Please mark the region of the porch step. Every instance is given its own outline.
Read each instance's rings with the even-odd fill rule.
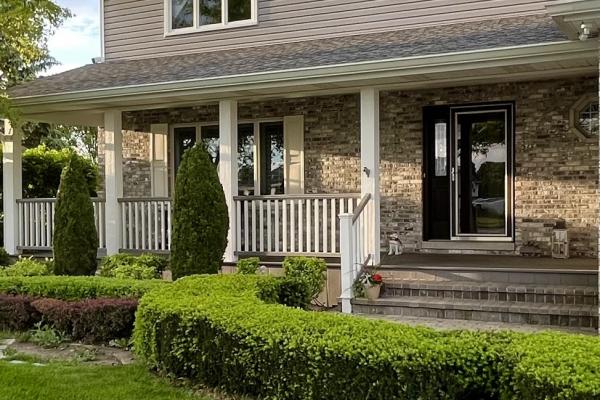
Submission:
[[[498,282],[471,282],[449,281],[422,281],[404,280],[396,282],[384,284],[381,296],[382,298],[403,297],[421,297],[466,300],[495,301],[513,303],[524,303],[562,305],[587,305],[591,306],[598,305],[598,289],[590,286],[544,286],[533,284],[514,284]]]
[[[404,296],[382,298],[372,301],[365,299],[353,299],[353,312],[361,314],[389,315],[459,320],[472,320],[488,322],[542,325],[552,326],[586,328],[597,328],[598,324],[597,311],[597,306],[589,305],[579,305],[536,303],[522,303],[505,301],[473,300],[437,297]]]

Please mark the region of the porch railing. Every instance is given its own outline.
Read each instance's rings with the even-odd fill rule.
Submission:
[[[352,289],[354,283],[361,271],[368,265],[375,253],[373,246],[374,241],[372,237],[369,233],[372,229],[374,222],[371,217],[373,204],[371,194],[365,194],[354,211],[340,214],[341,234],[341,277],[342,293],[340,297],[342,301],[342,312],[347,313],[352,313],[351,300],[353,296]]]
[[[18,245],[21,250],[51,250],[53,245],[54,223],[56,202],[56,198],[37,198],[35,199],[21,199],[17,200],[18,211],[19,231]],[[94,215],[99,241],[99,248],[105,248],[106,244],[105,236],[105,203],[103,199],[93,199]]]
[[[121,249],[131,251],[170,252],[171,243],[172,202],[170,198],[124,198],[119,200],[122,222],[121,245]]]
[[[237,254],[251,254],[272,255],[299,254],[329,256],[340,256],[340,228],[338,214],[353,211],[358,202],[359,194],[337,194],[333,195],[311,194],[305,195],[238,196],[234,198],[238,228],[237,233]]]

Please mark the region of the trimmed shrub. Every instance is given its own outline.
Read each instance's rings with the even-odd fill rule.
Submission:
[[[53,267],[52,263],[38,261],[31,258],[21,258],[14,264],[8,267],[0,268],[0,277],[7,276],[21,276],[25,277],[38,276],[44,276],[53,275]]]
[[[96,271],[97,265],[98,236],[95,225],[94,210],[85,178],[83,165],[78,157],[71,157],[61,176],[61,181],[57,198],[55,217],[54,241],[53,245],[55,268],[56,275],[91,275]]]
[[[258,282],[258,290],[257,297],[262,300],[269,303],[277,303],[291,307],[304,309],[308,309],[311,303],[313,297],[309,286],[306,280],[287,277],[277,277],[272,279],[264,280]]]
[[[239,260],[236,264],[238,274],[247,274],[251,275],[256,274],[259,268],[260,259],[257,257],[252,257],[248,258]]]
[[[109,297],[114,298],[138,298],[149,291],[170,283],[160,280],[125,280],[112,278],[94,277],[39,276],[41,277],[0,277],[0,293],[14,295],[28,295],[38,297],[45,297],[66,300],[74,300]]]
[[[157,278],[157,271],[152,267],[145,266],[141,264],[136,263],[132,265],[123,265],[116,267],[113,271],[115,278],[122,279],[131,279],[142,280],[153,279]]]
[[[327,268],[324,260],[319,258],[303,257],[286,257],[283,263],[283,267],[286,276],[297,279],[304,280],[309,288],[311,298],[316,298],[321,292],[326,280],[325,272]]]
[[[207,273],[216,274],[222,265],[223,255],[227,245],[227,237],[229,226],[228,210],[224,193],[216,170],[208,154],[200,143],[192,148],[186,151],[177,174],[174,200],[171,269],[174,280],[189,275]]]
[[[127,254],[116,254],[118,255],[108,256],[103,258],[100,267],[99,272],[100,276],[107,277],[114,277],[124,279],[147,279],[160,278],[163,271],[167,269],[168,265],[168,261],[166,257],[152,254],[143,254],[138,256]]]
[[[267,286],[272,277],[244,275],[224,275],[213,277],[189,277],[145,295],[140,301],[134,333],[135,352],[148,366],[159,371],[257,398],[307,399],[449,399],[592,399],[600,397],[600,372],[596,366],[600,356],[600,338],[573,336],[557,333],[535,334],[464,332],[446,332],[330,313],[314,313],[267,303],[258,299],[259,287]],[[276,292],[271,290],[271,301]]]
[[[24,331],[33,327],[35,323],[40,320],[40,314],[32,305],[33,298],[30,296],[0,294],[0,329],[12,331]]]
[[[133,330],[137,300],[133,299],[93,299],[71,302],[52,299],[42,299],[32,302],[32,306],[40,313],[44,322],[74,340],[79,340],[89,343],[105,343],[111,340],[130,337]]]
[[[98,185],[98,167],[90,160],[76,154],[72,149],[68,148],[57,150],[50,149],[43,145],[41,145],[35,148],[27,149],[23,152],[23,194],[25,198],[52,198],[56,197],[60,182],[62,172],[72,158],[75,157],[79,160],[88,190],[90,196],[95,197]]]
[[[9,255],[4,248],[0,247],[0,266],[7,266],[9,265],[11,260]]]

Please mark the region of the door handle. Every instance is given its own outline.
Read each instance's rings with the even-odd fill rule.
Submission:
[[[451,170],[451,181],[454,182],[455,180],[455,167],[452,167]]]

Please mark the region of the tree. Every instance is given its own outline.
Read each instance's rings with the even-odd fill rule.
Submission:
[[[8,117],[14,121],[18,114],[11,109],[6,92],[7,88],[21,81],[31,79],[55,63],[54,59],[50,57],[47,45],[47,38],[55,28],[61,25],[64,19],[70,16],[69,11],[60,7],[50,0],[1,0],[0,5],[0,116]]]
[[[220,183],[217,171],[208,154],[200,143],[186,151],[177,173],[174,202],[171,266],[174,279],[193,274],[212,273],[217,273],[221,266],[225,249],[227,245],[227,237],[229,226],[228,210],[223,189]]]
[[[94,210],[84,172],[85,165],[79,157],[73,155],[62,173],[56,205],[54,236],[54,248],[55,272],[59,275],[91,275],[96,271],[97,263],[98,238],[95,225]]]

